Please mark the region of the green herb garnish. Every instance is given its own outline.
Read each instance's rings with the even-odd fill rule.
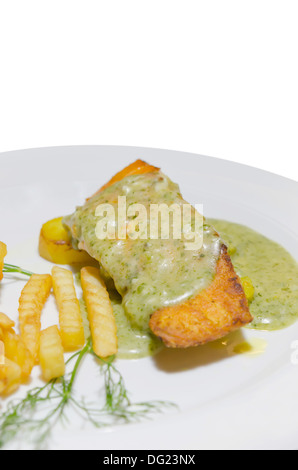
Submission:
[[[33,273],[17,266],[5,263],[3,267],[3,273],[17,273],[25,275],[30,277]]]
[[[163,408],[176,406],[172,403],[159,401],[131,403],[122,375],[113,363],[114,357],[104,360],[100,358],[94,353],[90,339],[83,349],[70,357],[66,364],[69,366],[75,360],[72,370],[66,376],[50,381],[44,386],[35,388],[28,392],[24,399],[9,402],[7,409],[0,417],[0,448],[19,435],[26,436],[37,448],[44,447],[54,425],[63,418],[67,418],[65,412],[67,406],[71,406],[96,427],[101,428],[113,424],[132,423],[144,418],[150,418],[152,414],[161,412]],[[105,400],[103,406],[97,407],[86,403],[84,399],[75,398],[73,387],[82,360],[89,352],[98,359],[104,379]],[[38,413],[41,417],[35,417]]]
[[[0,449],[20,435],[25,436],[37,448],[46,446],[47,440],[50,436],[54,425],[60,420],[68,418],[65,413],[67,407],[71,406],[96,427],[100,428],[115,424],[120,424],[136,422],[143,418],[150,418],[153,413],[160,413],[166,407],[176,407],[172,402],[158,401],[131,403],[122,375],[113,363],[115,356],[111,356],[107,361],[97,356],[92,348],[91,340],[89,339],[84,348],[71,356],[65,364],[69,367],[73,364],[72,370],[64,376],[50,381],[43,386],[34,388],[27,393],[24,399],[9,401],[5,412],[0,415]],[[85,402],[84,398],[75,398],[73,388],[82,360],[88,354],[92,354],[98,361],[104,380],[104,391],[105,398],[103,406],[98,408]],[[30,277],[33,273],[11,264],[4,264],[3,273],[19,273]]]

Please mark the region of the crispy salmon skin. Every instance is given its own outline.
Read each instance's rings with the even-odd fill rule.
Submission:
[[[152,314],[149,324],[150,328],[155,335],[162,339],[165,345],[172,348],[185,348],[207,343],[220,338],[252,321],[252,317],[249,311],[248,302],[239,278],[235,271],[226,247],[222,245],[214,279],[210,286],[185,302],[158,310]],[[118,173],[98,191],[98,193],[104,189],[127,176],[159,171],[159,168],[152,166],[141,160],[137,160]]]
[[[212,283],[209,287],[184,303],[159,310],[152,315],[149,324],[151,329],[154,334],[162,339],[166,346],[174,348],[185,348],[203,344],[220,338],[252,321],[252,317],[249,311],[248,304],[239,278],[236,274],[226,247],[222,245],[221,253],[216,270],[216,274]]]
[[[126,167],[115,175],[91,197],[93,197],[102,191],[106,188],[128,176],[148,173],[154,171],[159,171],[159,168],[152,166],[141,160],[139,159],[134,162]],[[88,197],[87,201],[90,199]]]

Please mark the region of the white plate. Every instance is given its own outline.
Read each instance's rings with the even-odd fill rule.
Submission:
[[[180,411],[159,415],[152,421],[120,426],[104,430],[96,430],[89,424],[82,425],[75,416],[70,415],[70,425],[64,429],[59,426],[53,433],[52,448],[85,449],[235,449],[251,448],[255,449],[296,448],[298,428],[298,367],[291,362],[292,342],[298,339],[298,324],[277,332],[260,332],[242,329],[244,338],[256,337],[266,339],[267,345],[265,353],[255,357],[232,355],[207,345],[191,351],[165,351],[160,356],[133,361],[118,361],[117,365],[123,374],[133,400],[171,400],[179,405]],[[32,271],[50,272],[51,264],[39,258],[37,251],[38,237],[41,224],[52,217],[70,213],[118,170],[138,157],[158,166],[175,181],[179,183],[184,197],[191,202],[204,204],[204,215],[223,218],[248,225],[282,244],[298,260],[298,221],[297,217],[298,183],[254,168],[213,158],[170,151],[138,148],[84,146],[37,149],[0,154],[0,239],[7,243],[9,252],[7,262],[20,265]],[[0,309],[17,318],[18,296],[24,283],[5,280],[0,289]],[[92,395],[93,386],[100,387],[100,378],[93,362],[88,360],[82,368],[76,389],[79,394]],[[57,316],[54,301],[49,301],[43,316],[43,326],[53,323]],[[27,387],[22,387],[19,396],[23,396]],[[31,385],[39,382],[36,376]]]

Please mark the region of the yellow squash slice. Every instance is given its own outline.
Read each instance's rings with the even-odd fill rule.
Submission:
[[[83,263],[86,264],[90,263],[91,258],[89,256],[85,251],[77,250],[72,247],[70,235],[63,225],[62,221],[62,217],[50,220],[43,225],[40,233],[39,244],[39,252],[40,256],[53,263],[62,265],[67,264]]]

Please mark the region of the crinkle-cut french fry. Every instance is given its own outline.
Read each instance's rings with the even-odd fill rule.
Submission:
[[[19,321],[21,336],[26,346],[31,353],[35,364],[38,363],[40,332],[41,324],[40,319],[42,310],[51,290],[52,284],[52,279],[50,275],[45,275],[33,274],[22,291],[19,301]]]
[[[5,357],[4,364],[0,364],[0,395],[8,395],[12,393],[20,386],[21,382],[21,370],[20,366],[12,361]]]
[[[81,280],[84,298],[86,304],[92,339],[93,349],[96,354],[103,358],[116,354],[118,345],[117,344],[117,328],[112,306],[110,300],[106,287],[101,277],[98,269],[94,267],[86,267],[81,270]]]
[[[56,325],[41,331],[40,342],[40,365],[42,370],[42,374],[45,381],[49,381],[55,378],[61,377],[65,374],[65,370],[64,351],[60,334],[58,327]]]
[[[0,240],[0,281],[2,280],[3,276],[4,259],[7,254],[7,249],[6,245],[2,242]]]
[[[12,320],[5,314],[1,312],[0,313],[0,327],[5,329],[9,329],[14,327],[15,326],[15,322]]]
[[[52,270],[53,287],[59,311],[59,316],[60,332],[63,346],[65,351],[69,351],[79,349],[85,344],[85,340],[82,316],[81,315],[79,302],[76,294],[72,272],[63,268],[55,266]]]
[[[19,365],[21,369],[21,380],[26,381],[30,375],[34,364],[33,358],[20,336],[16,334],[14,330],[11,327],[10,329],[0,328],[0,339],[4,345],[5,356],[10,360]]]

